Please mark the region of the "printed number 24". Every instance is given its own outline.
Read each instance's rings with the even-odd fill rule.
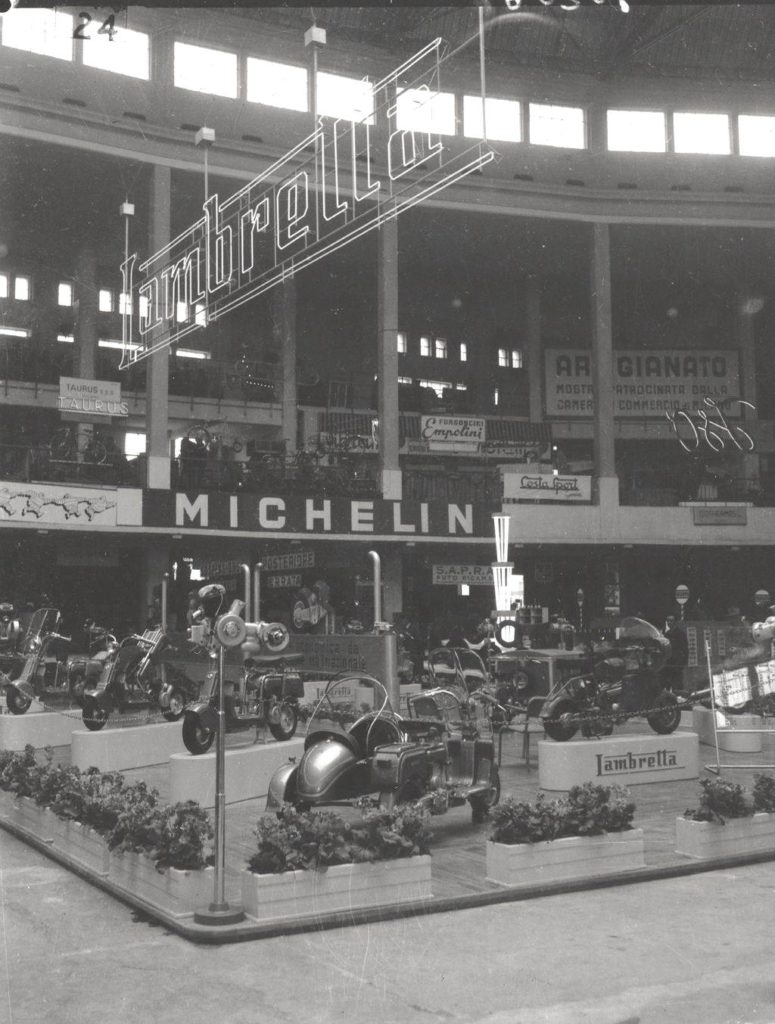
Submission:
[[[78,16],[82,20],[76,27],[73,33],[73,38],[84,40],[88,40],[92,37],[84,33],[84,31],[92,21],[92,17],[86,12],[80,12]],[[110,15],[104,21],[98,31],[98,34],[107,34],[109,38],[111,42],[117,30],[115,27],[115,15]]]

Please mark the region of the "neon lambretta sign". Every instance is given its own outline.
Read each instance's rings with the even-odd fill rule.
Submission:
[[[122,369],[205,326],[314,262],[344,246],[489,162],[496,155],[483,142],[454,154],[435,133],[398,127],[398,98],[408,80],[423,106],[435,97],[443,40],[437,39],[372,87],[374,113],[358,123],[320,116],[314,132],[234,195],[222,202],[213,194],[203,205],[203,217],[152,257],[138,264],[136,253],[121,265],[124,292],[134,298],[124,317]],[[139,310],[137,338],[134,329],[135,309]]]

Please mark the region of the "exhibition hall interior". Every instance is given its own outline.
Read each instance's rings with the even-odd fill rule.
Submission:
[[[184,941],[212,945],[436,914],[600,886],[624,886],[775,858],[775,374],[770,351],[775,323],[775,10],[765,5],[653,4],[608,0],[444,6],[39,6],[19,0],[0,13],[0,838],[13,837]]]

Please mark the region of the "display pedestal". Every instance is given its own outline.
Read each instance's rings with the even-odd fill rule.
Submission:
[[[590,782],[601,784],[613,783],[626,786],[656,782],[675,781],[697,778],[699,771],[699,740],[695,733],[680,732],[665,736],[652,733],[647,734],[612,736],[595,740],[578,739],[563,743],[546,740],[538,742],[539,784],[542,789],[553,791],[568,791],[572,786]]]
[[[33,708],[41,706],[33,702],[32,709],[23,715],[4,714],[0,716],[0,749],[15,751],[19,751],[29,744],[36,748],[70,745],[72,732],[80,725],[80,712],[71,712],[67,714],[60,714],[49,712],[33,713]]]
[[[727,751],[746,752],[759,752],[762,748],[762,738],[760,734],[741,732],[735,730],[762,729],[763,723],[761,716],[747,714],[729,715],[717,709],[715,713],[719,749]],[[710,708],[696,707],[692,711],[695,730],[702,744],[715,745],[713,725],[713,712]]]
[[[83,730],[73,732],[71,763],[83,770],[93,766],[103,771],[119,771],[165,763],[172,754],[185,750],[182,738],[182,722],[162,723],[122,729],[112,729],[108,726],[97,732]]]
[[[267,794],[269,781],[275,770],[293,757],[300,758],[304,749],[304,737],[296,737],[291,740],[233,748],[225,750],[226,770],[226,804],[262,797]],[[203,755],[173,754],[170,758],[170,803],[196,799],[203,807],[213,807],[215,803],[215,750]]]

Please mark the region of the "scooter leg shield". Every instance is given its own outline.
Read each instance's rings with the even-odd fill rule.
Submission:
[[[201,723],[202,727],[209,731],[215,732],[218,727],[218,714],[216,710],[209,702],[203,701],[188,705],[185,710],[187,716],[192,715],[197,717]]]
[[[293,802],[296,795],[296,776],[298,768],[296,764],[286,763],[276,770],[270,779],[266,804],[266,811],[279,811],[286,802]]]

